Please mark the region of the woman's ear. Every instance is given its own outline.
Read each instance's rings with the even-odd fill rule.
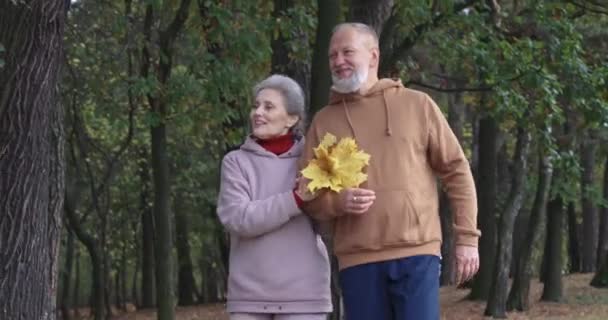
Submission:
[[[297,124],[300,119],[300,117],[296,115],[288,115],[287,123],[287,127],[290,129]]]

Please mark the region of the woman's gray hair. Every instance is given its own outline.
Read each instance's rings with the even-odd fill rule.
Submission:
[[[299,118],[298,122],[290,128],[290,131],[296,135],[303,136],[305,132],[306,120],[305,100],[303,90],[297,82],[288,76],[278,74],[274,74],[260,82],[254,86],[253,91],[254,98],[258,95],[261,90],[268,89],[273,89],[278,91],[283,96],[285,107],[287,114],[298,116]]]

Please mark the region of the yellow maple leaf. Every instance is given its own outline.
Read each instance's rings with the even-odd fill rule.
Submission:
[[[370,155],[358,149],[357,145],[354,139],[350,138],[344,138],[336,143],[337,139],[334,135],[327,132],[320,144],[313,150],[315,156],[301,172],[304,177],[310,180],[308,187],[309,192],[314,192],[319,189],[326,188],[338,192],[345,188],[357,187],[367,179],[367,174],[362,172],[365,166],[369,164]]]

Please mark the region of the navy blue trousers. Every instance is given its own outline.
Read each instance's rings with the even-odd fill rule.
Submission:
[[[400,259],[371,263],[350,267],[340,271],[339,278],[343,296],[346,316],[345,320],[439,320],[439,286],[440,258],[432,255],[419,255]]]

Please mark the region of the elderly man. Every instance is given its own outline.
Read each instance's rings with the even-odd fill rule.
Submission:
[[[322,191],[311,201],[305,190],[306,181],[302,180],[296,193],[309,200],[303,203],[304,211],[317,220],[330,222],[333,238],[334,252],[339,259],[340,281],[348,320],[414,319],[419,320],[439,319],[439,289],[441,230],[438,208],[437,176],[449,195],[453,215],[456,247],[457,281],[461,283],[471,278],[478,271],[479,263],[477,246],[480,233],[476,228],[477,211],[475,186],[468,162],[459,143],[437,105],[427,94],[406,88],[400,82],[389,79],[378,79],[379,53],[378,37],[370,27],[359,23],[343,23],[335,28],[330,42],[329,57],[333,83],[329,104],[315,115],[306,137],[306,145],[300,163],[301,169],[314,157],[313,150],[328,131],[338,138],[351,137],[355,139],[359,147],[372,156],[367,170],[368,178],[359,188],[349,188],[340,192]]]

